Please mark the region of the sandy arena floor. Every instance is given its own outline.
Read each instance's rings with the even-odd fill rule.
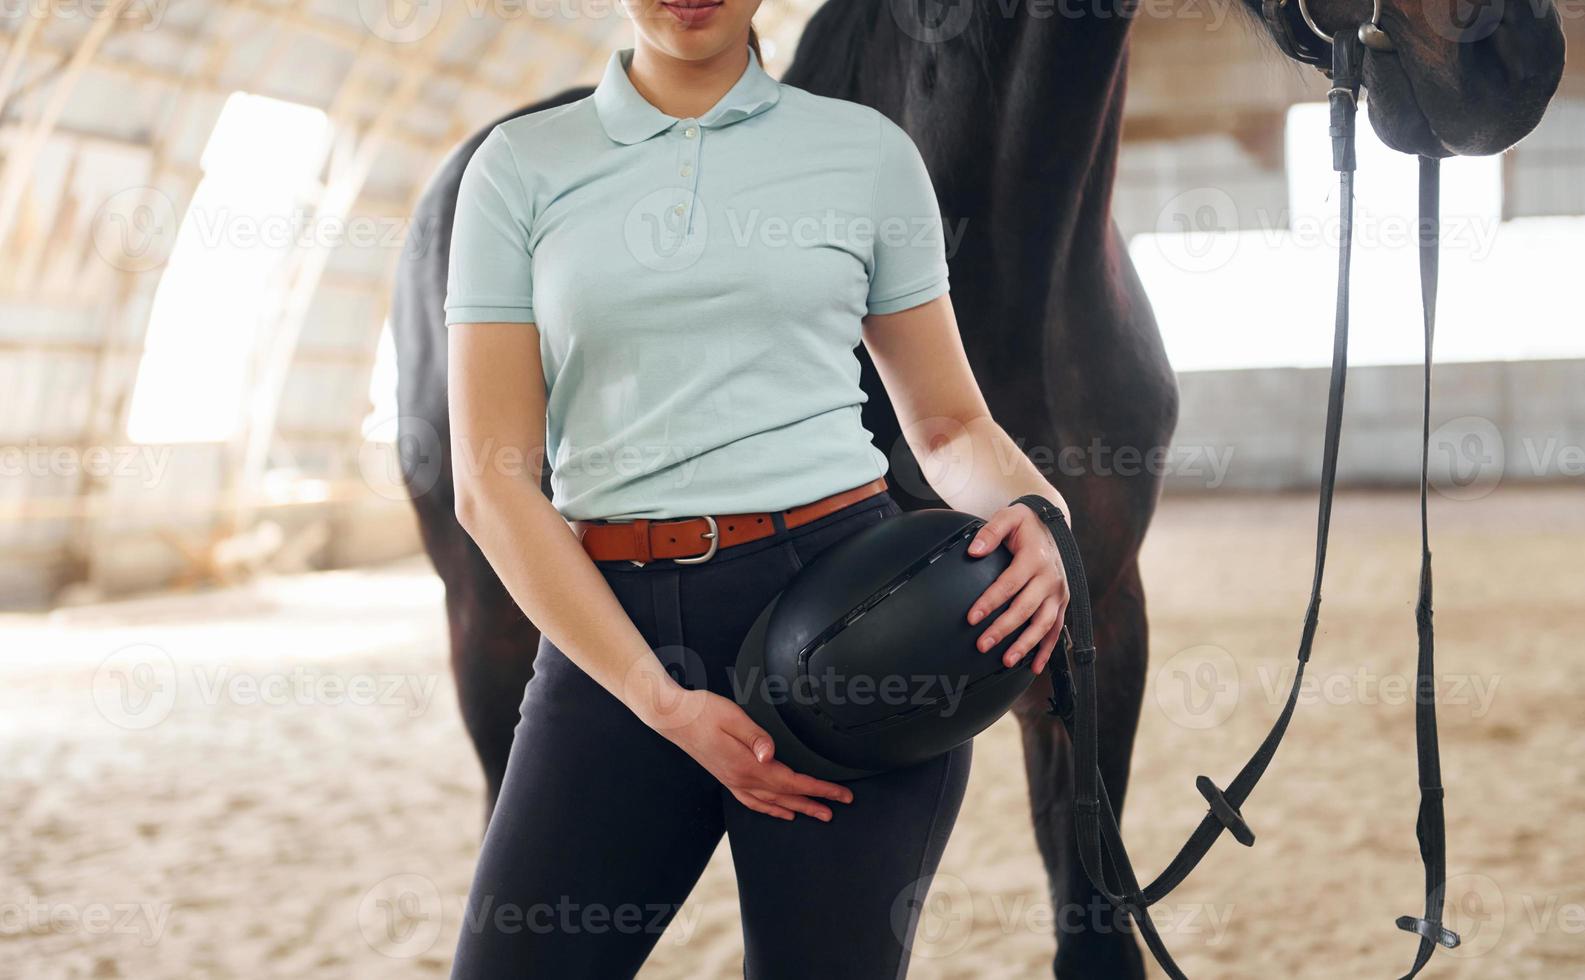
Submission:
[[[416,560],[387,569],[263,580],[245,588],[0,618],[0,978],[444,977],[477,842],[480,782],[446,672],[438,584]],[[1313,685],[1273,772],[1246,809],[1260,842],[1250,852],[1224,840],[1163,916],[1169,942],[1193,977],[1393,977],[1410,964],[1415,944],[1392,924],[1421,905],[1410,692],[1417,547],[1413,493],[1349,494],[1340,500]],[[1585,757],[1579,639],[1585,632],[1585,501],[1578,488],[1506,489],[1475,502],[1434,501],[1452,919],[1466,946],[1439,955],[1429,977],[1585,977]],[[1204,809],[1192,781],[1202,771],[1223,783],[1263,735],[1286,689],[1310,572],[1311,498],[1174,499],[1164,509],[1145,556],[1154,634],[1152,675],[1125,825],[1143,874],[1155,874]],[[971,790],[924,925],[911,976],[931,980],[1048,976],[1051,911],[1030,833],[1015,728],[1005,721],[980,738]],[[741,955],[732,877],[724,848],[643,974],[644,980],[702,980],[733,976]]]

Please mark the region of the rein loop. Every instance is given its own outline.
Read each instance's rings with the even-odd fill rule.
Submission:
[[[1297,652],[1297,665],[1287,700],[1264,740],[1224,790],[1203,774],[1195,783],[1209,809],[1180,851],[1155,880],[1141,887],[1130,861],[1099,767],[1095,637],[1088,588],[1076,539],[1057,507],[1032,504],[1052,532],[1068,576],[1070,597],[1061,655],[1053,658],[1050,713],[1059,717],[1068,731],[1074,755],[1074,821],[1080,862],[1096,891],[1129,916],[1164,971],[1175,980],[1188,980],[1168,951],[1148,910],[1186,879],[1225,831],[1247,847],[1256,840],[1241,810],[1273,759],[1296,709],[1317,629],[1340,445],[1348,362],[1349,290],[1353,237],[1356,114],[1364,54],[1371,28],[1380,37],[1381,0],[1377,0],[1373,17],[1356,32],[1331,37],[1319,30],[1308,13],[1307,0],[1296,0],[1305,26],[1329,45],[1331,89],[1328,94],[1334,168],[1339,174],[1340,237],[1333,350],[1320,479],[1313,579]],[[1418,244],[1425,344],[1420,483],[1421,572],[1415,612],[1418,646],[1415,695],[1417,763],[1420,798],[1416,830],[1424,872],[1425,908],[1423,916],[1401,916],[1395,925],[1421,939],[1416,957],[1402,980],[1411,980],[1422,970],[1437,947],[1456,947],[1460,937],[1443,925],[1446,880],[1445,829],[1436,718],[1431,559],[1427,513],[1432,369],[1439,253],[1439,160],[1421,157]],[[1290,0],[1265,0],[1267,12],[1284,12]],[[1285,12],[1278,36],[1291,38],[1291,18]]]

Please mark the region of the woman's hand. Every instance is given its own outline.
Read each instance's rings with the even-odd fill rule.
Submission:
[[[669,700],[663,719],[650,725],[677,745],[721,782],[742,804],[755,811],[790,821],[798,812],[827,822],[832,818],[831,808],[811,797],[819,797],[843,803],[852,802],[852,792],[845,787],[795,772],[773,757],[774,745],[772,739],[736,702],[705,690],[689,690],[678,687]]]
[[[1014,556],[1012,563],[972,605],[967,617],[971,625],[980,623],[985,617],[1011,599],[1011,604],[982,634],[977,644],[983,653],[1022,627],[1023,632],[1002,658],[1009,668],[1018,663],[1032,650],[1036,651],[1033,667],[1036,673],[1043,671],[1059,641],[1069,598],[1068,584],[1062,560],[1050,531],[1030,507],[1020,503],[1006,507],[994,513],[973,539],[967,552],[974,557],[988,555],[1004,541]]]

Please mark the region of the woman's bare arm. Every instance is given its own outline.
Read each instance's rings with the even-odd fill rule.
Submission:
[[[949,294],[895,314],[871,316],[864,320],[864,341],[896,411],[902,433],[919,460],[930,485],[953,508],[987,518],[1018,496],[1029,494],[1045,495],[1067,513],[1064,499],[992,417],[964,351]]]
[[[773,758],[773,740],[734,702],[706,691],[686,691],[669,676],[563,518],[541,491],[546,409],[538,331],[532,324],[486,323],[449,326],[448,389],[456,515],[523,612],[568,658],[651,727],[687,751],[750,808],[790,820],[796,811],[829,820],[829,808],[808,798],[816,795],[845,802],[852,796],[844,787],[795,773]]]
[[[654,728],[682,691],[655,657],[567,523],[540,490],[544,458],[545,395],[537,329],[533,325],[503,324],[461,324],[450,327],[448,386],[456,515],[526,616],[582,670]]]
[[[920,463],[928,483],[950,507],[988,519],[970,548],[970,554],[985,555],[1005,540],[1015,561],[967,612],[972,625],[1009,600],[1013,604],[981,634],[980,649],[987,650],[1017,629],[1023,633],[1004,658],[1010,666],[1034,649],[1036,670],[1043,669],[1058,641],[1068,599],[1067,583],[1053,538],[1033,511],[1023,505],[1009,506],[1009,501],[1030,493],[1048,498],[1072,521],[1065,500],[992,417],[966,357],[949,294],[904,311],[865,318],[863,338],[899,419],[901,431]]]

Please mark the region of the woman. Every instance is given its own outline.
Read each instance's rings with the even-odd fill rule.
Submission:
[[[844,785],[793,772],[732,696],[731,665],[753,618],[805,563],[844,537],[900,511],[885,491],[886,458],[861,425],[858,342],[865,343],[932,486],[951,507],[988,518],[970,553],[1011,549],[1013,564],[967,613],[985,651],[1020,630],[1005,660],[1043,668],[1057,642],[1068,592],[1051,535],[1028,508],[1004,503],[1028,492],[1062,499],[993,421],[967,364],[950,304],[940,215],[922,159],[905,133],[874,110],[777,84],[761,69],[750,21],[759,0],[628,0],[637,44],[613,55],[592,97],[497,125],[470,161],[459,191],[446,307],[457,515],[543,638],[466,910],[454,977],[632,977],[726,835],[738,878],[748,977],[902,977],[920,906],[964,794],[971,748]],[[551,500],[539,492],[541,458],[553,465]]]

